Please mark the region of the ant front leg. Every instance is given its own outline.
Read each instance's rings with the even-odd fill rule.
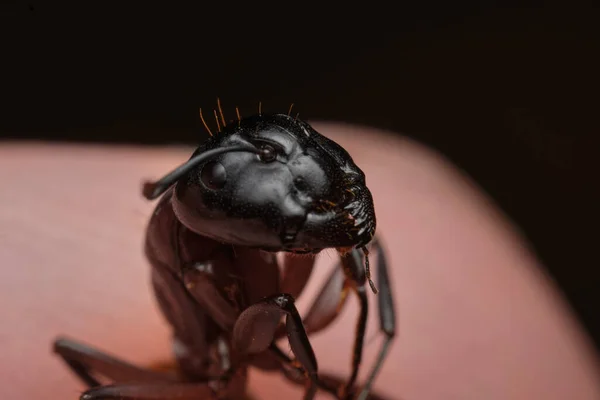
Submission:
[[[268,349],[279,360],[286,378],[296,384],[306,383],[305,372],[306,370],[313,385],[317,370],[317,364],[307,336],[307,330],[299,319],[298,313],[293,303],[294,296],[289,294],[273,296],[249,307],[238,316],[236,311],[219,292],[214,280],[214,270],[209,262],[195,264],[185,270],[184,277],[185,285],[192,296],[214,320],[218,324],[226,331],[234,331],[234,342],[237,338],[236,352],[238,357],[250,354],[256,354]],[[297,270],[289,270],[288,280],[285,279],[281,287],[295,293],[301,291],[313,266],[314,258],[303,258],[295,258],[293,265]],[[285,335],[298,338],[298,346],[293,345],[292,349],[304,368],[300,367],[275,345],[275,340]],[[316,314],[303,323],[308,327],[317,330],[323,325],[323,319]],[[329,286],[337,286],[344,278],[340,268],[337,268],[335,274],[329,280]],[[319,381],[317,387],[335,396],[337,391],[331,386]],[[273,302],[279,297],[289,303],[284,307],[273,307]],[[281,331],[280,321],[282,315],[287,315],[288,322]],[[302,280],[302,284],[294,283],[292,277]],[[330,315],[330,307],[324,310],[326,315]],[[289,332],[292,323],[293,333]],[[307,398],[312,396],[309,390]]]
[[[318,377],[318,367],[316,358],[292,296],[288,294],[277,294],[269,297],[249,307],[241,313],[235,324],[233,332],[234,349],[239,352],[249,354],[262,352],[271,347],[280,321],[282,316],[286,316],[286,327],[291,348],[296,358],[308,375],[309,385],[304,395],[305,400],[313,399],[319,386]]]

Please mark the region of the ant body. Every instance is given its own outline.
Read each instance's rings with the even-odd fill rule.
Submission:
[[[174,352],[178,363],[177,373],[140,368],[70,339],[60,338],[55,341],[54,349],[89,388],[80,399],[169,400],[250,399],[246,389],[247,369],[252,366],[267,370],[280,370],[289,381],[306,386],[304,399],[312,399],[320,388],[339,399],[381,398],[371,393],[371,387],[383,363],[395,334],[395,315],[385,256],[379,243],[374,238],[376,223],[373,201],[363,173],[341,146],[318,133],[306,122],[285,114],[259,115],[241,119],[238,111],[238,121],[227,124],[222,116],[223,130],[211,137],[195,151],[188,161],[158,181],[144,184],[143,195],[150,200],[161,197],[148,224],[144,251],[151,266],[151,278],[159,308],[172,327]],[[337,317],[350,291],[356,294],[360,305],[350,378],[346,380],[320,374],[308,336],[325,328]],[[386,338],[364,387],[359,392],[356,381],[362,356],[368,310],[367,282],[378,295],[380,327]],[[341,266],[335,268],[304,318],[298,314],[294,301],[306,285],[318,253],[331,247],[338,250]],[[378,251],[377,272],[379,292],[371,282],[367,246],[371,244]],[[275,342],[287,335],[295,359],[289,358]],[[281,273],[276,256],[280,251],[285,254]],[[96,375],[110,379],[112,384],[102,385]]]

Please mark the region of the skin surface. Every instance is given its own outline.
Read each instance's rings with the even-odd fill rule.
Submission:
[[[516,231],[483,195],[445,160],[420,145],[365,128],[316,122],[313,127],[343,145],[367,175],[367,183],[373,193],[378,220],[378,233],[388,251],[399,329],[389,357],[375,385],[375,390],[399,400],[470,399],[501,400],[562,399],[594,400],[600,398],[600,371],[596,355],[553,284],[549,280]],[[0,355],[0,399],[76,399],[84,387],[51,351],[52,339],[63,334],[144,366],[170,361],[169,329],[158,313],[149,285],[148,267],[142,253],[143,233],[154,202],[145,201],[140,194],[142,180],[158,178],[188,158],[192,149],[3,143],[0,147],[0,263],[0,338],[3,346]],[[355,297],[331,328],[311,338],[321,370],[346,376],[349,371],[357,302]],[[301,398],[301,388],[292,386],[276,375],[251,373],[251,388],[258,399]],[[297,300],[302,313],[335,261],[334,251],[323,253],[305,293]],[[370,293],[371,309],[363,369],[359,379],[364,379],[379,346],[374,296]]]

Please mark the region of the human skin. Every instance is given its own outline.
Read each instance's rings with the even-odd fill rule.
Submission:
[[[398,400],[529,400],[600,399],[600,373],[597,356],[558,291],[515,228],[473,184],[438,154],[410,141],[368,128],[315,122],[315,128],[344,146],[364,171],[375,200],[379,235],[387,249],[398,323],[398,333],[389,356],[375,384],[376,391]],[[0,353],[0,399],[76,399],[84,388],[50,348],[56,335],[71,337],[143,366],[171,359],[169,330],[156,307],[149,283],[149,267],[141,253],[145,226],[155,204],[143,199],[140,192],[142,179],[157,179],[188,158],[192,149],[25,143],[3,143],[0,147],[0,331],[2,349]],[[332,327],[311,338],[321,371],[348,376],[358,303],[353,298]],[[301,388],[292,386],[276,375],[252,372],[250,387],[258,399],[301,398]],[[307,288],[297,302],[302,313],[335,261],[335,252],[327,252],[320,259]],[[370,294],[371,307],[361,380],[365,378],[379,347],[375,296]]]

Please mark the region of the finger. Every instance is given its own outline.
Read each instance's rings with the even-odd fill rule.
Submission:
[[[354,127],[321,124],[316,127],[346,147],[365,172],[376,203],[378,231],[390,252],[390,271],[398,314],[398,336],[374,389],[407,399],[460,398],[475,397],[488,399],[575,398],[585,400],[599,397],[597,372],[586,340],[540,269],[510,225],[453,167],[432,153],[413,143]],[[0,190],[0,253],[4,266],[0,269],[0,296],[4,339],[2,375],[11,385],[0,386],[0,397],[15,399],[47,397],[75,398],[81,386],[49,351],[55,335],[68,334],[143,366],[170,357],[169,331],[157,311],[148,283],[148,266],[142,256],[141,245],[146,223],[154,204],[141,199],[140,181],[163,175],[189,156],[189,149],[152,149],[121,147],[6,144],[0,148],[0,177],[9,190]],[[339,321],[312,340],[321,370],[347,375],[357,305],[351,302]],[[269,374],[252,374],[252,385],[264,398],[299,397],[302,391]],[[305,310],[336,257],[324,255],[318,261],[309,284],[298,303],[301,312]],[[378,346],[366,347],[364,364],[373,362]],[[368,322],[375,332],[377,320]]]

